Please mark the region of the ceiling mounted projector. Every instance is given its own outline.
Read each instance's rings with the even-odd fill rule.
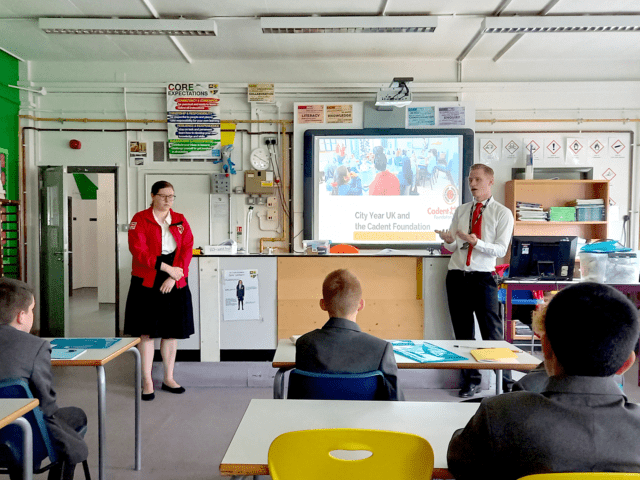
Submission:
[[[384,87],[377,93],[375,106],[380,107],[403,107],[412,103],[412,95],[407,84],[413,81],[413,77],[395,77],[389,87]]]

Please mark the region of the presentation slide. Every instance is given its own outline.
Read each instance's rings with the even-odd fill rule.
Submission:
[[[319,137],[315,146],[318,188],[317,210],[318,232],[317,238],[329,240],[333,243],[366,244],[400,244],[438,242],[435,230],[449,228],[454,211],[460,204],[462,137],[457,135],[443,136],[421,136],[365,137]]]

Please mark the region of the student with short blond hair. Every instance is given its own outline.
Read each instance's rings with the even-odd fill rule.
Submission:
[[[328,313],[330,318],[322,328],[314,330],[300,337],[296,343],[296,369],[317,373],[363,373],[379,370],[383,373],[385,386],[384,399],[393,400],[404,400],[404,396],[398,386],[397,373],[397,366],[391,343],[361,331],[356,321],[357,314],[364,308],[365,303],[362,297],[362,287],[357,277],[346,269],[339,269],[328,274],[322,285],[323,297],[320,301],[320,308]]]

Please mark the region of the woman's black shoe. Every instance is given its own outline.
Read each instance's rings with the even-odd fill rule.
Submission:
[[[141,395],[141,400],[146,401],[151,401],[155,398],[155,394],[156,393],[152,392],[147,394],[143,393]]]
[[[181,394],[185,392],[185,390],[182,386],[178,387],[170,387],[168,386],[164,383],[162,383],[161,389],[175,394]]]

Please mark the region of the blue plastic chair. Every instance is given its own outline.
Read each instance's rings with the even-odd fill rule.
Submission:
[[[37,407],[23,416],[31,426],[33,437],[33,474],[39,474],[47,471],[60,464],[62,460],[53,447],[41,409]],[[0,458],[0,473],[9,473],[9,464],[7,460],[15,465],[22,465],[23,460],[22,453],[22,433],[17,425],[9,425],[0,430],[0,445],[5,445],[12,459]],[[34,398],[27,383],[21,379],[10,379],[0,382],[0,398]],[[90,480],[90,474],[87,461],[85,459],[83,466],[86,480]],[[41,468],[41,464],[48,457],[50,463]],[[60,475],[64,474],[66,468],[60,468]]]
[[[354,374],[326,374],[303,371],[298,369],[293,369],[289,376],[287,399],[349,400],[375,400],[384,399],[380,392],[383,385],[383,373],[378,370],[370,372]]]

